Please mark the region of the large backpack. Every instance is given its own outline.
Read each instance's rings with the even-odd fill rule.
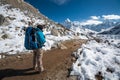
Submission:
[[[28,27],[26,30],[25,34],[25,38],[24,45],[26,49],[31,50],[37,49],[42,47],[46,41],[45,39],[46,38],[42,36],[44,36],[43,32],[39,29],[38,28]]]

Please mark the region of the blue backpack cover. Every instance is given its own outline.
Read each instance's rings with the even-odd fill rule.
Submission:
[[[38,28],[36,28],[36,33],[35,31],[36,35],[36,39],[38,44],[38,48],[42,48],[40,47],[44,46],[44,44],[46,41],[45,37],[42,31],[43,30],[41,30]]]
[[[24,47],[28,50],[32,50],[40,48],[42,48],[42,47],[46,41],[45,38],[45,37],[43,33],[40,29],[31,27],[29,27],[26,29],[25,36]]]

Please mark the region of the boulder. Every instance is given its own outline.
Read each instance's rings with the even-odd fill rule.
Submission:
[[[58,48],[63,49],[67,49],[67,47],[61,43],[58,43]]]
[[[6,33],[2,35],[1,38],[4,39],[12,39],[14,36],[10,34]]]
[[[0,14],[0,26],[4,23],[5,17],[4,16]]]
[[[51,34],[55,36],[58,36],[59,34],[58,30],[54,28],[51,29]]]

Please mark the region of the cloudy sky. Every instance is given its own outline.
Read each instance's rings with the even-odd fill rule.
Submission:
[[[68,18],[73,21],[78,20],[76,21],[85,20],[90,18],[92,17],[90,16],[94,16],[92,18],[100,18],[97,16],[100,16],[108,18],[109,16],[106,17],[106,15],[113,15],[112,18],[115,14],[116,17],[116,15],[120,15],[120,0],[35,0],[37,1],[31,0],[24,0],[31,4],[35,7],[39,9],[41,13],[48,17],[49,18],[57,22],[63,22]],[[95,17],[96,16],[98,17]]]

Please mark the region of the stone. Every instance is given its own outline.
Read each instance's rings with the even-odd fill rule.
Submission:
[[[53,28],[51,30],[51,34],[55,36],[58,36],[59,34],[57,29]]]
[[[4,16],[0,14],[0,24],[1,26],[4,22],[5,18]]]
[[[58,48],[63,49],[67,49],[67,47],[61,43],[58,43]]]

